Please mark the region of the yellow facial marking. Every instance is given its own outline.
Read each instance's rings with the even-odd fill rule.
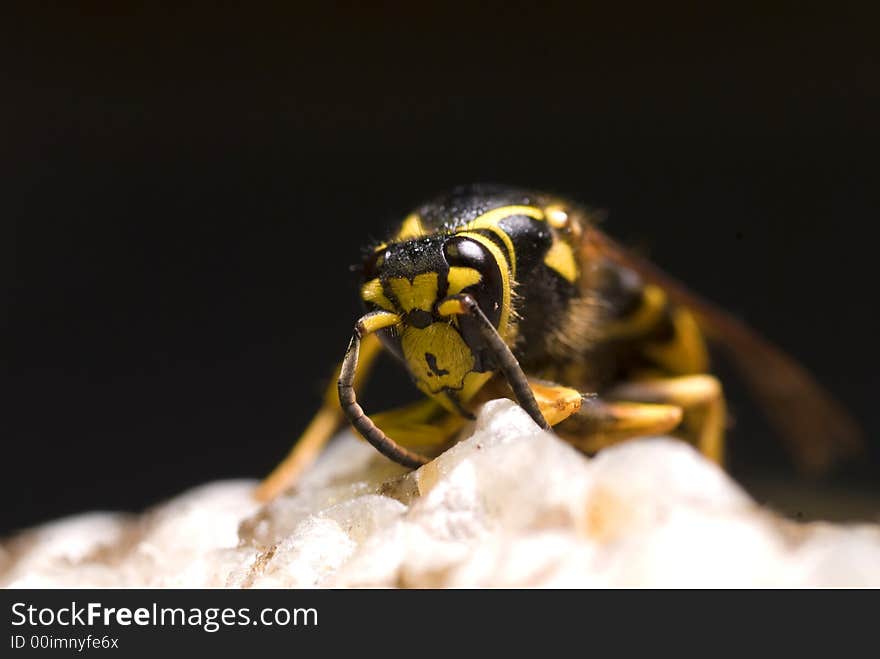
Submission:
[[[438,305],[437,311],[441,316],[452,317],[465,312],[464,304],[459,299],[448,299]]]
[[[475,269],[467,267],[453,266],[449,268],[448,277],[448,295],[454,295],[460,292],[464,289],[478,283],[482,278],[480,273]]]
[[[376,313],[366,315],[359,322],[362,326],[365,333],[369,334],[388,327],[398,324],[402,319],[396,314],[388,312],[374,312]]]
[[[418,274],[412,281],[402,277],[389,279],[389,284],[400,305],[401,309],[406,312],[416,309],[431,311],[434,303],[437,299],[438,283],[438,274],[433,272]]]
[[[570,282],[574,283],[577,279],[578,275],[578,269],[572,248],[569,244],[561,240],[556,240],[545,256],[544,261],[545,265],[558,273],[564,278]]]
[[[414,213],[406,217],[394,239],[402,241],[407,240],[425,235],[425,232],[420,217]]]
[[[434,323],[423,329],[405,325],[401,334],[401,344],[403,355],[419,389],[430,396],[439,393],[445,388],[461,389],[467,374],[471,372],[474,366],[474,357],[459,333],[447,322]]]
[[[382,285],[379,279],[375,278],[365,283],[361,289],[361,296],[364,301],[373,303],[383,309],[391,311],[394,310],[394,306],[386,297],[383,290]]]

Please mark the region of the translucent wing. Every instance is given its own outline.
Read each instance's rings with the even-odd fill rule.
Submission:
[[[864,448],[861,429],[845,409],[817,382],[809,372],[791,357],[729,313],[707,301],[647,260],[631,252],[594,227],[590,227],[584,232],[583,245],[587,258],[603,257],[633,270],[645,279],[663,288],[673,301],[691,310],[707,337],[727,353],[761,404],[774,428],[785,441],[798,463],[808,471],[818,472],[828,468],[834,461],[855,453]]]

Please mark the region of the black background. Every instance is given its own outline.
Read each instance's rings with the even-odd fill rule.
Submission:
[[[79,510],[139,508],[209,479],[262,476],[281,458],[317,406],[321,384],[344,351],[358,309],[353,265],[362,243],[381,235],[414,204],[450,186],[473,181],[505,182],[556,191],[608,210],[607,232],[646,251],[662,266],[737,314],[797,356],[851,409],[873,441],[880,436],[873,398],[877,391],[876,242],[880,98],[875,17],[839,8],[741,6],[734,12],[641,7],[573,9],[564,5],[471,7],[344,6],[311,13],[291,8],[243,13],[220,9],[132,11],[109,3],[79,3],[55,11],[3,19],[0,185],[5,379],[0,530],[6,531]],[[739,384],[729,383],[738,427],[731,433],[731,467],[742,478],[767,471],[789,477],[795,472]],[[869,456],[837,473],[840,482],[875,488],[880,471],[875,443]],[[407,376],[389,367],[372,389],[368,409],[379,408]]]

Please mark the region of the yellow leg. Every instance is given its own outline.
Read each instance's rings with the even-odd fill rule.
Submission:
[[[404,447],[434,456],[449,446],[454,437],[466,423],[466,419],[449,411],[433,399],[427,398],[403,407],[371,415],[371,419],[382,431]],[[551,426],[561,422],[579,409],[582,403],[582,395],[575,389],[529,379],[529,384],[543,415]],[[474,408],[486,400],[500,395],[488,388],[485,393],[468,407]]]
[[[666,378],[653,378],[624,383],[615,387],[606,395],[610,398],[655,403],[667,403],[680,406],[685,412],[685,427],[692,430],[696,446],[705,456],[719,464],[723,464],[724,454],[724,432],[726,420],[726,408],[721,384],[714,376],[704,374]]]
[[[640,403],[632,402],[615,402],[594,398],[585,400],[578,413],[555,429],[559,436],[581,450],[592,454],[608,446],[638,437],[657,435],[669,432],[682,422],[682,409],[676,405]]]
[[[435,455],[447,447],[455,435],[466,424],[466,419],[449,411],[433,399],[426,398],[415,403],[391,410],[371,415],[371,419],[383,432],[405,448],[429,455]]]
[[[325,392],[323,404],[289,453],[259,485],[254,494],[256,499],[263,502],[270,501],[294,484],[303,471],[314,462],[325,445],[344,421],[344,416],[339,404],[337,389],[340,367],[337,367],[333,377]],[[381,342],[373,335],[367,335],[361,343],[360,365],[355,381],[356,391],[362,387],[381,350]]]
[[[635,437],[668,432],[682,421],[682,409],[675,405],[664,405],[627,402],[611,402],[595,398],[586,397],[575,389],[529,378],[529,384],[543,415],[559,435],[582,450],[592,453],[606,446]]]
[[[468,420],[448,410],[434,399],[426,398],[417,402],[398,408],[370,415],[374,424],[403,447],[429,455],[436,455],[446,449]],[[529,384],[544,417],[552,425],[557,424],[578,410],[582,402],[582,395],[574,389],[530,379]],[[472,402],[471,409],[483,402],[500,394],[491,394],[488,390],[481,398]]]

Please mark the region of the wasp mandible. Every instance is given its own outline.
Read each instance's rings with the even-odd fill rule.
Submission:
[[[790,357],[723,310],[706,301],[644,259],[622,247],[601,231],[589,209],[553,195],[499,186],[479,185],[458,188],[423,205],[407,216],[392,237],[370,249],[362,267],[361,297],[367,312],[357,322],[345,357],[320,409],[289,455],[257,489],[258,499],[271,499],[293,482],[346,420],[383,455],[407,467],[416,468],[449,447],[462,427],[482,403],[494,397],[513,397],[535,422],[589,454],[622,440],[664,433],[677,435],[719,464],[723,462],[726,407],[721,382],[709,372],[708,340],[727,351],[767,411],[769,418],[803,466],[819,468],[860,446],[860,431],[844,410]],[[367,417],[356,396],[382,348],[400,360],[425,399],[402,408]]]

